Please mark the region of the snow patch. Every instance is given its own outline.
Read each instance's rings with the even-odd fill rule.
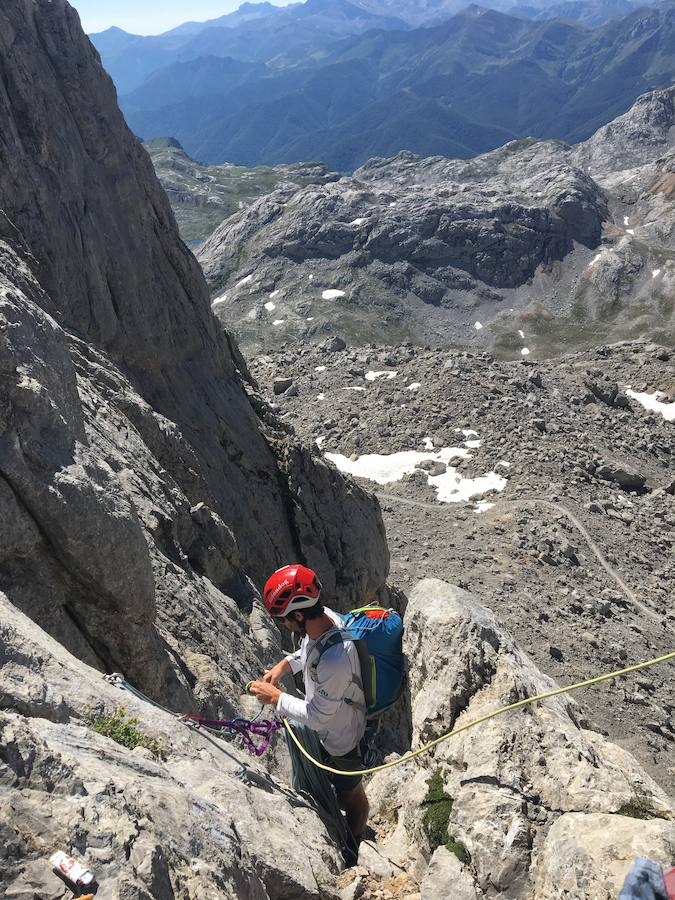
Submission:
[[[355,476],[364,478],[382,485],[401,480],[406,475],[413,473],[421,461],[430,460],[445,463],[448,468],[444,474],[436,476],[427,475],[428,483],[436,490],[438,502],[464,502],[492,491],[503,491],[508,481],[495,472],[474,478],[467,478],[459,474],[449,463],[454,459],[462,459],[471,458],[468,450],[461,448],[444,448],[434,453],[421,453],[417,451],[404,451],[388,455],[370,454],[352,460],[341,454],[326,454],[327,458],[333,462],[339,470]]]
[[[518,333],[521,339],[524,339],[525,335],[523,331],[521,330],[519,330]]]
[[[321,436],[317,438],[315,442],[318,448],[321,448],[326,439],[325,436]]]
[[[476,321],[474,324],[474,328],[477,330],[479,330],[483,329],[483,326],[481,322],[480,321]]]
[[[349,223],[349,225],[354,226],[360,226],[366,223],[367,219],[365,218],[358,218]]]
[[[214,299],[211,305],[212,308],[216,308],[215,307],[227,301],[227,293],[225,292]]]
[[[523,356],[527,356],[529,355],[531,351],[526,347],[525,347],[521,349],[521,355]]]
[[[235,288],[235,289],[240,287],[250,282],[253,278],[253,274],[249,274],[251,275],[246,276],[236,283]]]
[[[317,400],[321,400],[321,401],[325,400],[325,394],[323,393],[321,393],[317,395]]]
[[[487,511],[495,506],[495,503],[490,502],[485,500],[481,500],[476,504],[475,511],[476,514],[481,514]]]
[[[629,218],[628,216],[624,216],[623,223],[624,221],[624,226],[628,226],[629,224]]]
[[[274,311],[272,310],[276,309],[276,305],[272,302],[268,302],[266,303],[265,304],[265,309],[269,311]]]
[[[663,395],[663,392],[657,390],[654,394],[634,392],[628,386],[625,393],[630,397],[635,400],[648,410],[660,413],[668,421],[675,421],[675,402],[667,403],[659,400],[658,398]]]
[[[380,378],[383,378],[387,380],[391,380],[397,376],[397,371],[368,371],[365,376],[366,380],[372,382]]]
[[[284,324],[284,320],[274,320],[273,323],[274,326],[279,326]]]
[[[333,289],[323,290],[322,299],[326,300],[330,300],[340,298],[345,296],[345,292],[341,290]]]
[[[423,439],[423,442],[424,446],[427,451],[435,449],[434,448],[434,443],[432,439],[428,437],[427,437]]]
[[[635,233],[633,229],[627,229],[626,232],[629,235],[634,236]]]
[[[652,270],[652,278],[656,278],[660,275],[661,271],[661,269],[654,269],[656,270]]]
[[[410,391],[415,391],[417,390],[421,387],[421,383],[413,382],[406,387]]]
[[[257,317],[257,310],[254,308],[248,312],[247,317],[247,318],[251,320],[255,320]]]
[[[347,386],[342,389],[346,390],[350,390],[355,391],[362,392],[366,390],[366,388],[362,386]]]
[[[315,367],[315,371],[318,372],[322,372],[326,371],[327,367],[325,366],[322,365]]]
[[[269,294],[269,298],[272,299],[276,297],[280,292],[280,290],[275,290]]]

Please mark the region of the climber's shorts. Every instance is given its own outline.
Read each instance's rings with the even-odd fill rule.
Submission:
[[[354,771],[357,773],[364,768],[360,745],[344,756],[332,756],[322,745],[322,760],[325,764],[337,769],[347,771]],[[361,782],[363,777],[361,774],[347,775],[337,775],[327,772],[335,788],[338,793],[347,793],[355,789]]]

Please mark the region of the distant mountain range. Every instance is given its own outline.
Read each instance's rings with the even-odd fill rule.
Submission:
[[[523,135],[577,142],[628,108],[639,94],[670,85],[675,79],[675,1],[635,9],[629,0],[521,4],[507,13],[454,0],[309,0],[281,8],[266,4],[245,4],[237,12],[206,23],[188,23],[161,36],[144,38],[113,29],[92,37],[122,96],[120,102],[131,128],[143,139],[174,136],[193,158],[209,164],[273,165],[319,159],[337,171],[352,171],[372,156],[389,156],[405,148],[423,156],[438,155],[466,158]]]

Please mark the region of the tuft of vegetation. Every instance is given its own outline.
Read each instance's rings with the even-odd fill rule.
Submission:
[[[616,812],[616,814],[641,820],[646,820],[659,819],[668,820],[669,817],[666,812],[654,810],[650,805],[646,798],[636,798],[621,806]]]
[[[453,806],[453,800],[445,793],[442,772],[438,768],[427,782],[428,790],[423,802],[424,810],[422,820],[422,826],[430,846],[432,854],[440,846],[448,842],[448,822]]]
[[[448,850],[456,856],[461,863],[468,865],[471,863],[471,855],[463,843],[454,839],[452,836],[449,841],[445,845]]]
[[[445,846],[447,850],[455,855],[461,863],[467,865],[471,864],[471,855],[463,843],[448,834],[448,825],[453,806],[453,799],[445,792],[442,772],[438,768],[427,782],[428,790],[423,802],[424,810],[422,821],[422,826],[429,843],[432,854],[440,846]]]
[[[166,750],[154,739],[137,729],[138,719],[134,717],[127,718],[124,707],[118,707],[112,715],[93,716],[91,710],[87,710],[87,724],[94,732],[110,738],[122,746],[131,749],[140,746],[148,750],[159,759],[166,759]]]

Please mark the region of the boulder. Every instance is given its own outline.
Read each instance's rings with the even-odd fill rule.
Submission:
[[[626,491],[644,491],[647,480],[646,476],[637,471],[626,466],[616,465],[610,463],[599,466],[595,474],[604,480],[613,482]]]
[[[616,868],[617,878],[627,872],[630,863],[626,840],[630,828],[638,836],[648,821],[651,832],[665,841],[672,832],[675,811],[670,800],[630,755],[595,732],[583,729],[573,697],[563,695],[489,720],[442,743],[404,767],[376,774],[369,787],[372,807],[387,812],[394,820],[392,843],[413,855],[415,846],[431,851],[447,842],[471,863],[462,870],[473,879],[476,894],[495,892],[505,898],[574,896],[590,900],[595,894],[555,893],[551,864],[545,864],[546,842],[558,823],[574,813],[575,833],[594,828],[599,816],[605,825],[595,830],[597,849],[588,858],[587,884],[601,884],[605,867],[616,858],[616,845],[627,847]],[[425,579],[409,595],[405,618],[404,650],[410,663],[409,678],[413,747],[421,746],[502,706],[554,688],[556,683],[540,672],[497,622],[493,614],[466,592],[438,580]],[[433,778],[447,799],[443,820],[431,829],[425,816]],[[443,865],[458,866],[439,852]],[[566,859],[559,859],[560,870],[566,869]],[[435,866],[429,870],[433,884]]]
[[[666,869],[670,868],[675,858],[675,822],[655,818],[642,820],[638,809],[637,818],[617,815],[568,813],[558,819],[547,834],[539,855],[534,875],[534,896],[539,900],[562,900],[571,896],[583,900],[617,900],[627,874],[636,858],[643,857],[654,859]]]
[[[434,853],[421,885],[421,900],[447,900],[451,889],[452,900],[480,900],[484,895],[477,887],[471,874],[460,862],[457,857],[444,846],[439,846]]]

